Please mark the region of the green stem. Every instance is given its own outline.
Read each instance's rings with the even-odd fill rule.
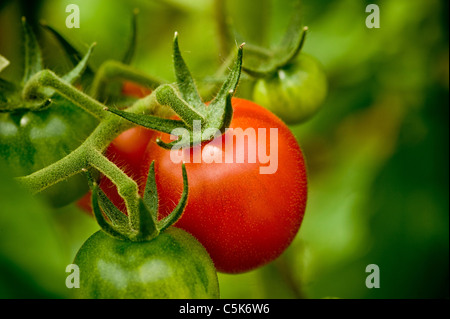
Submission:
[[[214,3],[215,18],[217,23],[218,35],[219,40],[220,52],[222,56],[227,56],[231,50],[231,44],[233,43],[230,22],[227,15],[226,6],[224,0],[215,0]]]
[[[33,75],[23,88],[22,95],[25,100],[31,100],[36,99],[38,100],[43,97],[39,90],[43,87],[51,88],[59,93],[78,106],[82,108],[100,120],[104,118],[107,114],[104,110],[104,105],[95,100],[89,96],[78,90],[49,70],[44,70]],[[38,102],[42,102],[42,100]]]
[[[53,185],[74,175],[81,172],[88,164],[85,154],[86,148],[79,147],[62,159],[44,168],[24,177],[19,177],[16,179],[34,194],[38,193]]]
[[[129,66],[117,61],[110,60],[103,63],[97,72],[92,85],[91,95],[96,98],[101,99],[105,96],[105,93],[108,86],[112,81],[120,81],[125,79],[136,83],[153,90],[165,82],[155,77],[151,77],[146,74],[135,69]]]
[[[105,157],[102,153],[97,150],[94,150],[88,153],[88,161],[91,166],[95,168],[110,179],[117,187],[119,195],[124,199],[127,210],[129,213],[129,219],[131,228],[136,230],[139,226],[139,220],[136,214],[139,208],[139,197],[138,186],[135,181],[128,176],[117,166]]]
[[[75,150],[60,160],[42,169],[24,177],[19,177],[18,181],[28,188],[35,194],[65,179],[69,176],[75,175],[93,163],[97,166],[101,167],[106,176],[112,180],[118,187],[119,194],[127,194],[131,192],[127,189],[129,185],[135,182],[130,178],[115,174],[109,174],[115,171],[114,164],[105,158],[108,164],[97,157],[92,157],[92,153],[103,153],[112,140],[122,132],[131,127],[135,125],[134,124],[120,117],[108,112],[104,111],[105,106],[97,102],[101,107],[101,118],[104,118],[87,139]],[[172,113],[165,107],[160,106],[156,99],[156,95],[153,93],[148,96],[135,102],[127,111],[136,114],[152,114],[162,116],[170,116]],[[83,96],[82,101],[89,101],[90,98],[82,92],[79,93]],[[130,208],[134,207],[134,203],[129,203]],[[57,91],[59,87],[54,87]],[[126,183],[122,183],[125,179]],[[89,107],[84,106],[85,109]]]

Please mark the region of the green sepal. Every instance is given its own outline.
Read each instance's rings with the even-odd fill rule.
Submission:
[[[128,224],[128,220],[125,214],[124,214],[113,204],[99,186],[96,190],[97,201],[108,219],[109,219],[114,226],[118,226],[122,228],[127,228],[123,226]],[[98,183],[93,179],[92,174],[89,170],[86,170],[85,173],[88,183],[89,187],[92,192],[95,185],[95,183],[98,187]]]
[[[166,229],[175,223],[182,215],[187,204],[188,192],[188,181],[186,169],[184,163],[182,164],[183,186],[183,191],[180,199],[175,209],[166,217],[159,221],[158,220],[157,226],[160,232],[164,231]]]
[[[208,115],[208,119],[212,119],[207,123],[210,123],[209,128],[218,130],[224,134],[226,128],[230,125],[232,118],[233,112],[232,103],[232,99],[234,91],[230,90],[226,95],[224,99],[219,100],[214,106],[215,106]]]
[[[156,225],[156,219],[152,216],[154,215],[146,205],[142,198],[140,198],[139,201],[138,224],[137,232],[133,238],[130,238],[134,241],[147,241],[153,239],[160,233]]]
[[[100,206],[107,217],[115,227],[126,230],[130,230],[128,220],[125,214],[120,211],[109,199],[103,191],[99,187],[98,196]]]
[[[305,41],[308,28],[304,26],[301,33],[298,33],[295,43],[295,47],[288,49],[284,47],[274,52],[273,57],[266,62],[258,67],[253,67],[243,66],[242,69],[243,71],[253,77],[258,78],[270,77],[274,74],[280,69],[291,63],[298,55],[303,47]]]
[[[178,34],[176,31],[173,42],[173,58],[174,64],[175,74],[177,81],[178,90],[180,91],[181,97],[185,100],[187,104],[192,105],[193,108],[203,114],[207,111],[205,105],[202,101],[197,89],[193,78],[182,56],[179,48],[178,39]]]
[[[239,47],[236,59],[234,65],[216,97],[211,102],[208,108],[207,123],[211,123],[208,127],[212,128],[216,128],[222,132],[223,132],[225,128],[229,126],[232,118],[232,113],[233,111],[231,103],[231,99],[235,91],[240,78],[241,70],[242,66],[243,52],[243,44],[239,46]]]
[[[22,80],[22,84],[24,84],[35,74],[43,69],[42,56],[40,48],[35,35],[31,28],[26,21],[26,17],[22,17],[22,25],[24,33],[25,55],[25,60],[24,75]]]
[[[92,209],[96,220],[101,229],[106,233],[115,238],[123,240],[126,240],[127,236],[125,232],[121,229],[114,226],[109,223],[105,218],[99,204],[99,191],[101,191],[97,183],[92,178],[90,173],[87,169],[85,172],[92,195],[91,196]]]
[[[106,110],[113,113],[118,115],[134,123],[145,127],[151,129],[170,134],[174,129],[179,128],[184,128],[189,129],[182,121],[162,118],[150,115],[144,114],[136,114],[113,108],[107,108]]]
[[[146,185],[144,190],[143,199],[145,204],[148,208],[152,214],[154,220],[157,220],[158,204],[158,193],[156,183],[154,165],[154,161],[152,161],[149,170]]]
[[[55,29],[47,24],[43,21],[41,21],[40,24],[43,28],[50,32],[56,39],[63,49],[72,65],[75,66],[83,59],[83,55],[71,44]],[[85,77],[91,79],[94,75],[95,72],[91,66],[87,63],[84,73]]]
[[[61,78],[71,84],[74,84],[81,76],[88,66],[88,61],[96,44],[97,43],[93,43],[89,48],[87,52],[84,56],[74,68]]]
[[[153,240],[160,233],[175,223],[181,216],[187,204],[188,190],[188,181],[186,169],[184,163],[182,164],[183,186],[182,194],[179,202],[174,210],[166,217],[158,222],[158,195],[155,176],[154,161],[150,166],[145,189],[143,197],[138,199],[138,211],[127,216],[118,209],[109,199],[94,180],[89,170],[84,170],[92,193],[92,207],[96,220],[103,231],[115,238],[137,242]],[[133,218],[135,228],[131,228],[131,218]]]

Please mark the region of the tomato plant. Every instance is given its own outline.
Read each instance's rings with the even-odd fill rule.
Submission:
[[[302,52],[294,61],[280,68],[274,73],[264,78],[258,79],[253,90],[253,100],[257,103],[265,107],[281,118],[288,124],[293,124],[300,123],[308,119],[316,113],[324,102],[327,92],[327,83],[326,76],[320,63],[313,57]]]
[[[243,99],[231,99],[230,92],[234,92],[239,77],[242,58],[242,45],[239,52],[237,61],[216,98],[207,107],[200,100],[184,63],[179,53],[177,41],[175,37],[174,54],[179,94],[191,102],[192,108],[180,108],[179,95],[174,95],[172,86],[161,86],[156,94],[164,105],[177,105],[177,116],[159,123],[151,116],[140,116],[114,109],[109,110],[138,124],[170,134],[173,127],[186,129],[188,140],[171,141],[168,134],[159,134],[156,143],[149,143],[141,169],[140,180],[144,180],[150,164],[155,161],[156,181],[160,194],[159,205],[159,218],[165,218],[177,202],[182,184],[181,178],[175,173],[179,162],[173,161],[171,147],[183,145],[182,156],[190,177],[190,194],[185,212],[176,225],[194,235],[206,248],[219,271],[231,273],[244,272],[263,265],[277,258],[289,245],[299,229],[305,210],[307,194],[307,179],[305,163],[299,145],[288,127],[276,116],[259,105]],[[222,159],[228,158],[231,151],[234,158],[230,163],[226,160],[206,162],[202,155],[199,163],[189,157],[201,146],[200,153],[214,153]],[[200,116],[204,119],[203,126],[200,119],[201,138],[187,129],[194,129],[190,121]],[[243,143],[243,149],[234,144],[231,149],[226,147],[225,139],[231,134]],[[212,140],[206,132],[211,129],[225,133]],[[259,157],[253,162],[249,160],[251,151]],[[255,132],[254,139],[246,137],[248,130]],[[259,153],[267,156],[267,152],[271,152],[269,162]],[[114,203],[114,194],[110,192],[109,196]],[[243,162],[237,160],[238,156],[242,156]],[[209,127],[209,121],[216,127]]]
[[[185,299],[198,298],[219,298],[219,290],[217,278],[214,266],[206,251],[193,236],[179,229],[171,227],[150,241],[140,242],[133,242],[114,238],[101,231],[94,234],[85,242],[78,252],[74,261],[80,268],[80,288],[75,290],[77,298],[94,298],[98,299],[111,298],[115,299],[120,298],[181,298]]]
[[[237,138],[242,137],[246,128],[255,129],[256,139],[252,141],[246,141],[243,149],[245,162],[219,163],[206,163],[203,158],[199,163],[189,162],[189,152],[193,154],[192,149],[184,150],[186,159],[186,167],[190,180],[190,193],[185,211],[176,225],[194,235],[206,248],[219,271],[230,273],[245,272],[274,260],[287,248],[299,229],[305,210],[307,195],[307,179],[305,163],[302,153],[294,136],[282,121],[265,109],[249,101],[235,98],[232,102],[233,108],[233,118],[229,127],[242,130],[235,133]],[[159,217],[165,217],[173,208],[178,199],[183,180],[176,174],[178,165],[171,160],[171,151],[161,148],[155,143],[150,143],[144,158],[141,174],[145,175],[151,162],[155,161],[156,179],[160,195]],[[257,155],[260,147],[265,146],[267,151],[271,150],[269,135],[269,128],[276,128],[278,136],[277,155],[278,165],[274,174],[260,174],[260,167],[268,164],[257,159],[254,164],[247,161],[251,149],[255,149]],[[225,158],[228,152],[239,152],[235,143],[232,149],[225,149],[225,134],[219,138],[202,145],[202,152],[213,150]],[[268,133],[261,145],[261,128]],[[168,140],[170,138],[166,135],[160,138]]]

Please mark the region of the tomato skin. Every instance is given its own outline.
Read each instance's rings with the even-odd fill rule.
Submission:
[[[227,273],[239,273],[254,269],[275,259],[287,248],[300,228],[306,206],[307,192],[307,177],[305,164],[301,150],[294,136],[286,125],[277,117],[265,109],[249,101],[234,98],[232,102],[234,112],[230,127],[243,129],[274,128],[278,128],[278,170],[273,174],[260,174],[261,163],[189,163],[185,163],[189,181],[189,193],[187,206],[182,216],[175,226],[187,231],[196,237],[206,248],[219,271]],[[172,211],[179,199],[183,185],[179,164],[170,160],[170,152],[153,143],[149,143],[141,171],[142,176],[146,176],[150,164],[154,159],[159,199],[159,217],[165,217]],[[215,146],[223,151],[222,140],[214,140]],[[168,141],[168,135],[162,134],[162,139]],[[203,144],[202,150],[209,146]],[[266,150],[270,149],[267,143]],[[269,132],[266,137],[268,141]]]
[[[253,99],[256,103],[265,107],[278,116],[287,124],[297,124],[306,121],[316,113],[322,105],[327,95],[327,79],[322,67],[316,59],[309,55],[301,53],[294,62],[280,69],[274,77],[259,79],[256,83],[253,92]]]
[[[98,123],[94,117],[60,96],[55,96],[48,108],[38,111],[20,111],[12,113],[0,113],[0,157],[4,159],[16,176],[28,175],[57,161],[78,147],[89,135]],[[58,207],[66,205],[80,198],[89,189],[85,178],[82,174],[78,174],[46,189],[40,195],[47,199],[52,205]]]
[[[80,288],[74,289],[77,298],[115,299],[132,298],[136,299],[185,298],[219,298],[219,289],[217,276],[214,266],[205,249],[195,238],[182,230],[171,227],[149,242],[134,242],[115,239],[101,231],[96,232],[85,242],[76,255],[74,262],[80,269]]]
[[[135,83],[130,81],[124,81],[123,85],[122,86],[122,94],[126,96],[129,96],[139,98],[145,97],[151,93],[151,90]]]

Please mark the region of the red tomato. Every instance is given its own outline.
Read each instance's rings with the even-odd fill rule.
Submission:
[[[207,155],[211,151],[216,151],[217,159],[222,158],[222,163],[207,163],[206,158],[201,158],[201,162],[194,163],[187,150],[176,153],[184,152],[189,184],[188,202],[184,213],[176,225],[194,235],[207,249],[218,271],[229,273],[238,273],[252,270],[277,258],[289,245],[299,230],[305,211],[307,195],[307,174],[304,159],[300,148],[294,136],[286,125],[278,118],[267,110],[249,101],[234,98],[232,103],[234,112],[230,127],[235,129],[242,128],[241,132],[235,131],[234,135],[242,137],[246,128],[255,129],[256,141],[246,140],[244,149],[239,152],[246,159],[244,163],[237,162],[235,142],[232,148],[227,148],[224,143],[227,133],[209,143],[204,143],[201,148]],[[155,143],[149,143],[141,170],[142,176],[146,178],[150,163],[154,160],[159,198],[159,219],[167,216],[175,207],[179,200],[183,185],[180,163],[174,163],[170,155],[171,151],[161,148]],[[278,128],[277,169],[273,174],[261,174],[260,168],[268,165],[257,156],[255,164],[247,160],[251,149],[255,150],[257,155],[260,147],[266,146],[266,154],[270,152],[270,128]],[[232,151],[234,155],[232,163],[224,163],[226,157]],[[170,141],[168,135],[160,133],[161,138],[166,142]],[[266,139],[258,129],[266,130]]]
[[[137,98],[141,98],[146,96],[150,94],[151,90],[147,88],[141,86],[133,82],[125,81],[122,86],[122,94],[126,95],[127,96],[132,96]]]

